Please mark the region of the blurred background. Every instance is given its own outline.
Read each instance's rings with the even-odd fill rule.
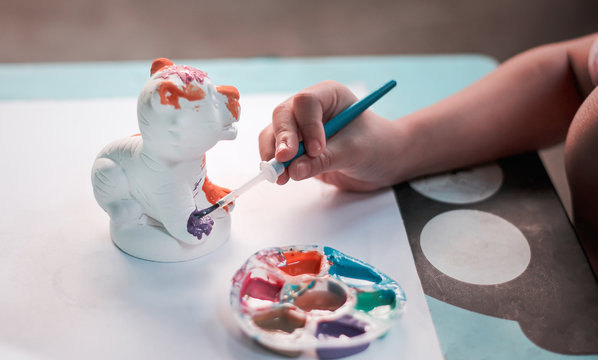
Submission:
[[[425,1],[391,0],[220,0],[216,1],[198,0],[0,0],[0,63],[17,63],[141,60],[149,62],[158,57],[167,57],[175,60],[196,59],[270,57],[299,57],[361,55],[445,54],[468,53],[484,54],[501,61],[534,46],[569,39],[598,31],[598,0],[429,0]],[[548,170],[568,211],[570,204],[563,167],[562,144],[542,153],[545,164],[552,164]]]
[[[528,48],[545,43],[567,39],[598,31],[598,0],[440,0],[418,1],[394,0],[365,1],[349,0],[250,0],[240,1],[172,0],[166,1],[144,0],[2,0],[0,6],[0,62],[31,62],[149,60],[160,57],[179,59],[281,56],[300,57],[344,55],[477,53],[489,55],[500,61]]]

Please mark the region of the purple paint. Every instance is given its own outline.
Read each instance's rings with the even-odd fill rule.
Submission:
[[[172,75],[177,75],[184,84],[187,85],[193,81],[196,81],[203,85],[204,82],[207,77],[207,73],[192,67],[185,65],[176,65],[167,68],[166,70],[162,71],[158,77],[165,79]]]
[[[214,220],[208,215],[202,216],[197,215],[201,212],[196,209],[190,214],[187,224],[187,231],[194,236],[200,241],[204,233],[207,237],[211,232],[214,224]]]
[[[316,330],[316,337],[325,336],[335,337],[337,338],[343,335],[351,338],[365,333],[365,323],[362,322],[349,315],[346,315],[334,321],[327,321],[319,323]],[[364,350],[369,346],[369,342],[362,345],[335,348],[329,347],[317,348],[316,353],[320,359],[335,359],[355,354]]]
[[[203,179],[202,177],[200,180],[199,180],[195,183],[194,184],[193,192],[194,192],[198,189],[199,185]]]

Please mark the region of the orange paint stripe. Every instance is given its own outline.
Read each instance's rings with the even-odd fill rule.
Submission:
[[[228,99],[226,106],[229,111],[234,118],[238,120],[239,118],[239,109],[240,107],[238,101],[240,97],[238,90],[234,86],[224,85],[222,86],[218,86],[217,89],[218,92],[226,96]]]
[[[182,90],[175,84],[169,81],[165,81],[159,84],[158,90],[161,100],[161,104],[166,105],[172,105],[176,109],[181,109],[179,101],[180,98],[184,98],[190,101],[202,100],[205,96],[205,92],[201,88],[191,84],[184,86]]]

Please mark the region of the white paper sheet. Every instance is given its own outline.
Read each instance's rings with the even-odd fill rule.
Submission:
[[[297,244],[325,244],[370,263],[399,282],[407,294],[407,311],[386,336],[352,359],[439,359],[442,355],[414,263],[398,207],[390,190],[364,194],[343,193],[314,180],[290,183],[282,187],[265,182],[239,198],[234,210],[231,239],[214,253],[194,261],[170,264],[156,263],[135,259],[119,251],[110,241],[107,216],[96,204],[91,190],[90,171],[95,155],[108,142],[137,132],[135,99],[101,99],[84,101],[0,102],[0,164],[2,171],[0,212],[0,358],[65,359],[163,358],[182,359],[263,359],[280,357],[261,348],[240,333],[229,311],[228,298],[231,277],[248,256],[264,247]],[[271,119],[272,108],[286,97],[283,93],[242,96],[242,112],[238,140],[218,144],[208,155],[208,174],[216,184],[234,188],[258,172],[257,134]]]

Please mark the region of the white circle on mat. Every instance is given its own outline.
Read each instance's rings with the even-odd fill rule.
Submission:
[[[498,191],[502,183],[503,174],[499,164],[493,163],[491,164],[462,169],[454,172],[427,177],[412,181],[409,183],[412,188],[419,193],[431,199],[447,203],[460,204],[472,203],[484,200],[488,198]]]
[[[423,253],[433,266],[442,272],[451,277],[464,282],[481,285],[488,285],[504,283],[517,277],[524,272],[530,262],[531,254],[530,248],[526,238],[517,227],[500,217],[486,212],[475,210],[454,210],[439,214],[433,218],[424,226],[420,238],[420,243]]]

